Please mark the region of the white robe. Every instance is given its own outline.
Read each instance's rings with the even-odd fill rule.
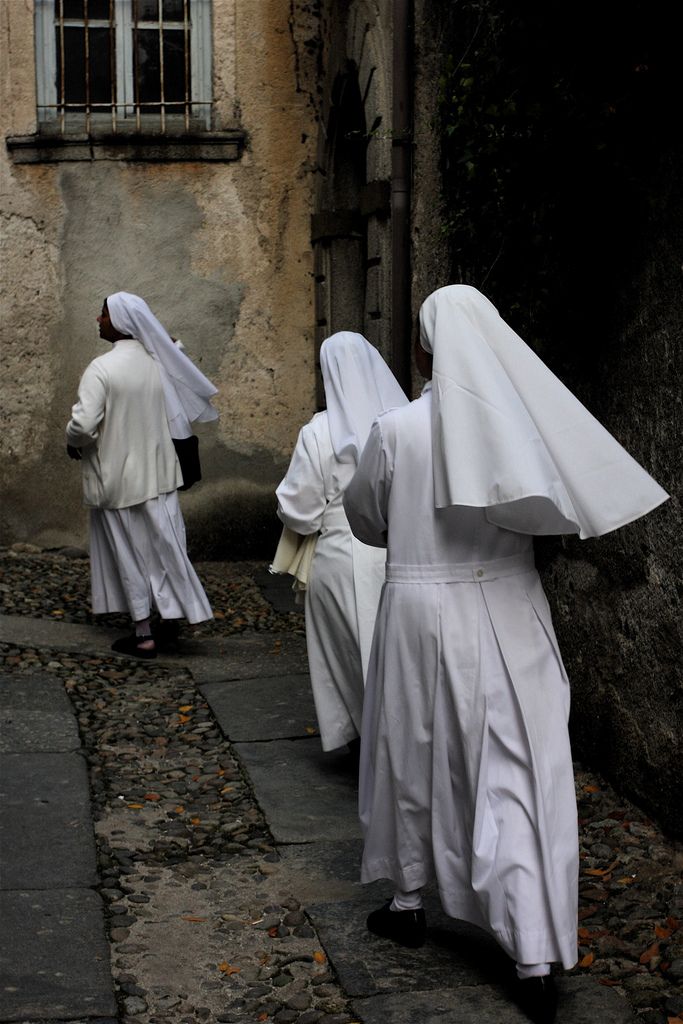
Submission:
[[[332,751],[359,736],[362,716],[364,681],[371,645],[374,622],[384,575],[384,552],[360,543],[352,535],[342,505],[343,490],[355,471],[355,464],[338,462],[332,449],[327,412],[317,413],[300,432],[287,474],[277,489],[279,519],[292,530],[303,535],[319,532],[305,598],[306,633],[310,675],[323,749]]]
[[[385,414],[375,423],[344,502],[352,529],[362,541],[379,545],[388,539],[387,578],[380,604],[367,680],[362,731],[359,807],[364,836],[362,882],[390,878],[398,889],[415,890],[436,877],[445,912],[486,928],[518,963],[562,962],[569,969],[576,961],[578,846],[576,808],[568,731],[569,689],[542,586],[533,565],[532,538],[493,526],[482,508],[453,507],[435,510],[431,446],[431,392],[408,406]]]
[[[157,364],[137,339],[118,340],[109,352],[92,361],[83,374],[66,433],[67,443],[81,449],[84,502],[90,509],[90,548],[92,607],[95,614],[127,611],[135,623],[147,619],[154,608],[166,619],[184,618],[193,623],[213,618],[209,602],[187,555],[184,523],[176,492],[183,479],[168,426],[163,388]]]

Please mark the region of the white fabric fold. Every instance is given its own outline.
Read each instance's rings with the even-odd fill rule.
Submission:
[[[420,313],[420,343],[433,357],[433,421],[434,502],[437,509],[456,505],[486,508],[488,521],[506,529],[529,534],[577,533],[583,538],[603,535],[641,517],[666,500],[669,496],[589,412],[503,320],[489,300],[471,286],[455,285],[436,290],[423,304]]]
[[[193,363],[181,346],[175,344],[166,330],[143,299],[131,293],[117,292],[107,297],[107,307],[112,324],[120,333],[129,335],[141,342],[147,351],[157,362],[163,387],[167,416],[171,437],[180,439],[192,434],[191,423],[215,420],[219,416],[209,400],[218,390]]]
[[[380,354],[362,335],[353,332],[343,331],[334,334],[324,341],[320,350],[320,362],[325,391],[330,433],[334,454],[338,461],[357,464],[374,419],[382,412],[408,404],[408,399]]]

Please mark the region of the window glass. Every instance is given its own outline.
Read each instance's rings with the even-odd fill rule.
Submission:
[[[100,19],[108,20],[110,16],[110,0],[62,0],[64,17],[68,19],[77,19],[82,20],[87,16],[89,20]],[[61,5],[60,0],[55,0],[55,14],[58,18],[61,13]]]
[[[151,21],[158,22],[159,18],[159,5],[158,0],[137,0],[136,4],[138,21]],[[162,0],[161,8],[164,21],[174,20],[181,21],[184,19],[184,0]]]
[[[144,112],[146,105],[161,102],[161,72],[159,38],[159,30],[155,29],[139,29],[136,33],[136,81],[137,89],[136,98]],[[163,70],[164,98],[165,102],[183,102],[185,97],[184,92],[185,70],[185,35],[183,31],[166,29],[163,34],[164,66]]]
[[[62,96],[61,66],[61,32],[57,31],[57,93],[74,110],[84,110],[88,98],[86,90],[86,63],[85,28],[66,25],[63,30],[64,44],[64,92]],[[89,104],[107,104],[102,109],[110,109],[112,101],[111,88],[111,65],[110,32],[109,28],[88,28]]]

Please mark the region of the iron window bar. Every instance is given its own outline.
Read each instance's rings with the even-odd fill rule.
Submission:
[[[60,64],[56,70],[57,92],[55,103],[40,102],[40,111],[54,111],[62,134],[66,134],[68,112],[84,113],[86,133],[90,134],[93,127],[93,117],[101,113],[109,113],[112,133],[117,133],[121,123],[134,116],[136,132],[143,129],[143,118],[146,113],[158,111],[160,132],[165,133],[169,125],[168,116],[180,114],[185,132],[191,131],[193,116],[210,115],[211,101],[192,97],[191,36],[192,29],[191,0],[182,0],[182,20],[165,17],[163,0],[156,0],[156,18],[141,10],[139,0],[109,0],[108,17],[90,17],[88,0],[82,0],[82,16],[64,13],[67,0],[54,0],[54,16]],[[92,73],[91,30],[104,30],[109,32],[109,99],[92,99]],[[68,99],[66,32],[69,28],[83,31],[83,97],[76,99]],[[158,82],[154,79],[153,85],[158,87],[159,100],[143,96],[143,73],[141,57],[141,32],[157,32],[158,58]],[[168,98],[165,44],[170,44],[172,35],[181,34],[183,42],[182,67],[182,99]],[[126,29],[131,32],[132,52],[132,95],[126,88],[126,54],[117,55],[117,11],[120,18],[130,13],[130,22]]]

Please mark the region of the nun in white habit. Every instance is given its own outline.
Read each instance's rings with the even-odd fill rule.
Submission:
[[[578,533],[581,538],[598,536],[649,513],[668,496],[571,394],[500,317],[493,305],[472,286],[451,286],[434,292],[421,307],[417,366],[430,381],[410,406],[383,414],[373,426],[356,473],[343,502],[353,532],[364,543],[387,547],[386,582],[379,608],[366,688],[360,766],[360,815],[364,833],[362,882],[388,878],[395,884],[394,900],[368,917],[369,930],[405,945],[419,946],[426,936],[420,889],[435,878],[446,913],[486,928],[517,963],[521,998],[532,1021],[553,1021],[556,996],[549,972],[553,961],[570,968],[576,961],[578,851],[575,795],[567,725],[570,693],[545,596],[533,561],[532,534]]]
[[[284,526],[302,536],[318,534],[305,595],[306,634],[310,674],[323,750],[332,750],[356,740],[360,733],[364,682],[378,601],[384,578],[385,553],[356,540],[351,533],[342,505],[343,492],[353,475],[374,418],[381,412],[409,402],[379,352],[360,334],[340,331],[322,342],[320,358],[327,407],[301,429],[287,473],[277,489],[278,515]]]
[[[108,297],[98,318],[100,337],[112,344],[112,350],[92,361],[84,372],[66,433],[69,457],[82,461],[84,504],[90,508],[90,543],[92,610],[96,614],[128,611],[135,626],[134,634],[116,641],[113,649],[141,658],[154,658],[157,652],[150,619],[153,609],[166,621],[184,618],[192,624],[212,618],[211,607],[187,555],[184,523],[176,491],[184,482],[172,439],[190,436],[192,422],[212,420],[218,417],[209,400],[217,391],[172,339],[141,297],[120,291]]]

